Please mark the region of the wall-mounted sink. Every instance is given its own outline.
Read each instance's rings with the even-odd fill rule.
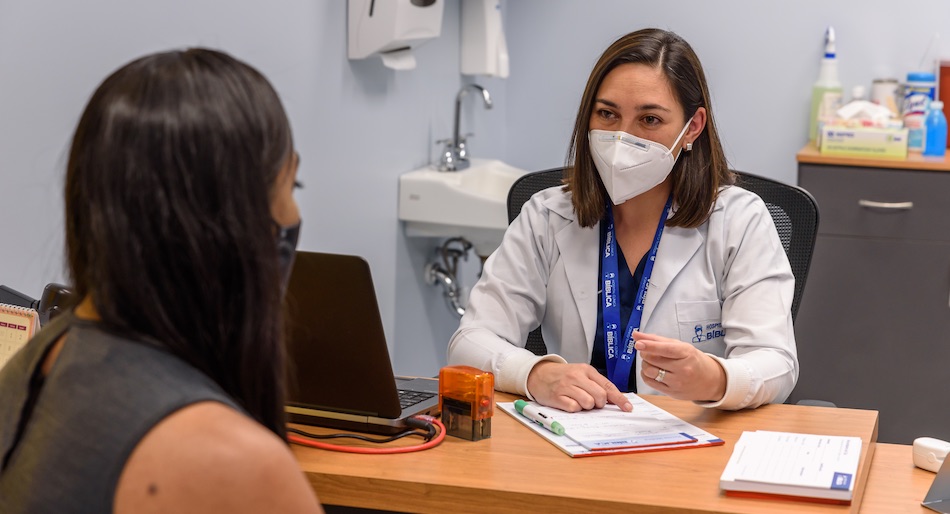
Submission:
[[[497,248],[508,225],[506,203],[509,189],[516,179],[527,172],[496,160],[472,159],[469,167],[460,171],[439,172],[432,166],[406,173],[400,176],[399,199],[399,219],[406,221],[406,233],[410,236],[437,237],[463,237],[473,243],[477,254],[486,257]]]

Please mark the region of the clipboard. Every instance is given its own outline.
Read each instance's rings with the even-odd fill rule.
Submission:
[[[36,310],[7,304],[0,303],[0,369],[12,358],[12,356],[27,343],[40,328],[39,316]]]
[[[567,434],[570,439],[591,451],[604,451],[637,448],[644,448],[666,446],[674,446],[680,444],[692,444],[698,442],[698,438],[685,432],[671,432],[639,436],[621,437],[609,437],[589,439],[581,438]]]
[[[683,449],[723,445],[725,441],[716,436],[684,421],[648,402],[634,393],[624,394],[634,406],[634,413],[624,413],[614,405],[607,405],[602,409],[569,413],[543,406],[565,429],[565,435],[559,435],[518,413],[513,402],[498,402],[497,406],[516,420],[573,458]],[[621,423],[613,426],[613,434],[605,433],[605,424],[612,425],[611,421],[604,421],[604,417],[630,418],[631,424]],[[595,437],[585,433],[585,427],[601,434]]]

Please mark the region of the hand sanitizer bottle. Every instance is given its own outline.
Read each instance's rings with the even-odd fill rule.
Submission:
[[[818,134],[819,123],[826,118],[833,117],[836,110],[841,106],[842,96],[842,87],[838,78],[838,74],[835,47],[835,35],[833,27],[828,26],[825,36],[825,50],[820,69],[819,77],[813,86],[809,127],[809,139],[815,141]]]
[[[947,140],[947,120],[943,111],[943,102],[939,101],[931,101],[929,111],[925,120],[925,143],[923,156],[942,157],[946,154]]]
[[[935,74],[931,72],[910,72],[907,76],[907,82],[904,88],[904,98],[902,112],[904,125],[908,130],[908,152],[922,152],[926,145],[925,125],[930,108],[930,102],[935,99]]]

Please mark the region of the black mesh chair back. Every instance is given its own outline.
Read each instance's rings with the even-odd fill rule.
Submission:
[[[552,169],[525,174],[517,179],[510,188],[507,200],[508,218],[509,224],[519,215],[524,204],[536,193],[545,189],[563,184],[563,168]],[[525,347],[537,355],[545,355],[547,350],[542,337],[540,326],[528,334]]]
[[[779,238],[788,257],[795,280],[794,294],[791,311],[794,320],[797,316],[809,270],[815,243],[819,222],[819,209],[816,201],[810,193],[799,187],[752,174],[735,171],[738,176],[737,185],[755,193],[762,198],[768,208],[778,232]]]
[[[512,185],[507,198],[508,219],[509,225],[519,215],[524,204],[536,193],[544,189],[560,185],[563,185],[563,168],[556,168],[548,170],[528,173],[518,178]]]
[[[752,174],[737,171],[737,185],[755,193],[763,199],[773,219],[781,242],[790,262],[795,281],[794,294],[791,312],[794,320],[797,316],[812,257],[819,220],[818,206],[813,196],[802,188]],[[517,217],[526,201],[537,191],[563,184],[563,167],[526,174],[515,181],[509,192],[507,203],[509,223]],[[547,353],[539,328],[531,332],[527,339],[526,348],[538,355]]]

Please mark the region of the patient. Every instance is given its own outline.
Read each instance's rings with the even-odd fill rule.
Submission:
[[[321,512],[321,508],[286,443],[284,411],[284,358],[281,307],[284,283],[289,272],[301,219],[293,195],[297,165],[289,123],[276,92],[258,71],[224,53],[201,48],[150,55],[133,61],[112,74],[96,90],[81,117],[71,145],[65,187],[66,246],[73,287],[80,301],[73,311],[56,318],[0,371],[0,512],[230,512]]]
[[[794,278],[766,205],[755,194],[734,186],[714,122],[708,87],[698,58],[688,43],[672,32],[646,28],[619,38],[604,52],[594,66],[581,100],[568,153],[565,185],[544,190],[529,200],[507,231],[500,247],[487,261],[459,327],[449,343],[448,364],[465,364],[494,372],[497,389],[529,396],[543,404],[569,411],[603,407],[607,402],[631,409],[622,392],[663,394],[722,409],[738,409],[785,401],[798,379],[798,364],[791,315]],[[524,348],[528,333],[540,325],[550,355],[536,356]]]

